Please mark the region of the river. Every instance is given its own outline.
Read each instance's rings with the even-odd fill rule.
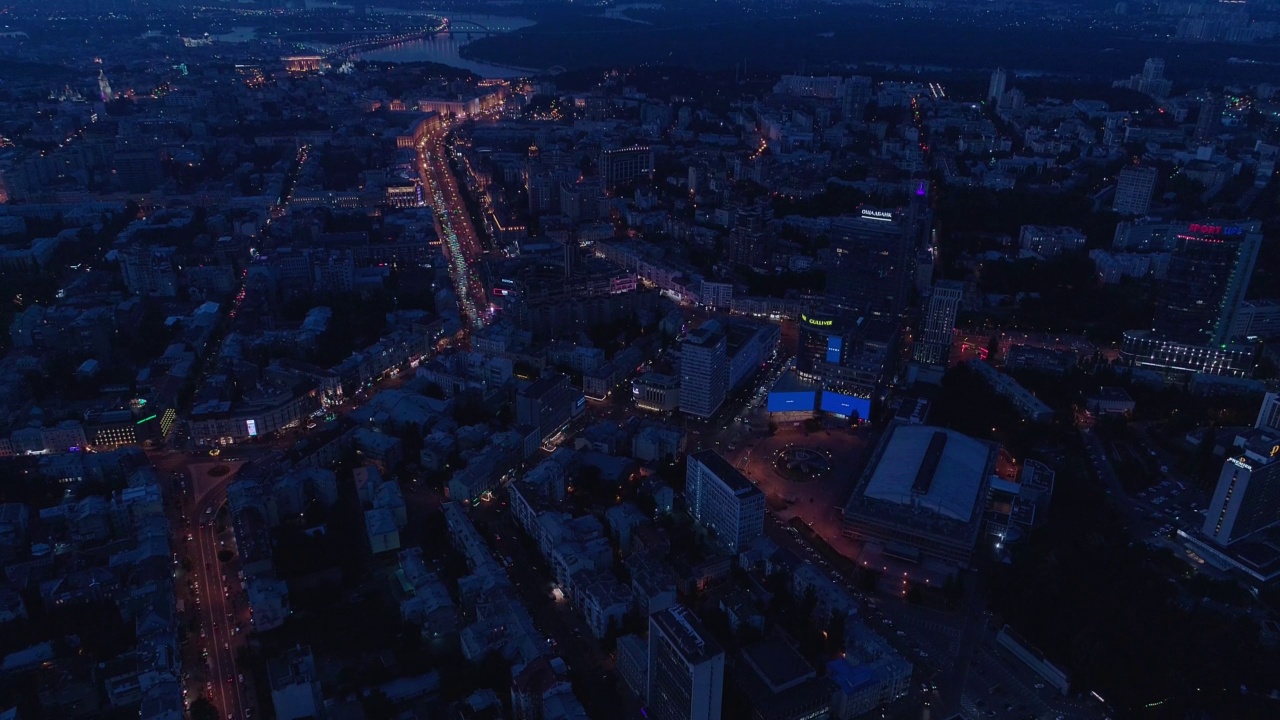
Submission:
[[[460,49],[476,38],[486,36],[481,34],[442,33],[362,52],[357,59],[385,62],[433,62],[464,69],[486,78],[500,78],[524,75],[527,71],[470,60],[461,56]],[[479,26],[495,31],[489,34],[508,32],[533,25],[534,21],[520,17],[423,11],[423,14],[434,14],[449,18],[455,27]]]

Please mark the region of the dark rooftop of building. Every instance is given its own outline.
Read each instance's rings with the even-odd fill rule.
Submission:
[[[650,616],[651,625],[658,628],[678,649],[686,661],[697,664],[723,654],[723,650],[711,636],[693,613],[682,605],[675,605]]]
[[[745,661],[765,682],[773,693],[781,692],[816,676],[816,673],[801,654],[785,638],[774,636],[743,649],[742,654]]]
[[[731,465],[717,452],[713,450],[705,450],[694,453],[691,457],[697,460],[706,467],[737,495],[761,492],[759,488],[750,482],[744,475]]]
[[[564,376],[559,374],[551,374],[534,382],[520,391],[521,396],[533,398],[540,398],[555,388],[564,380]]]

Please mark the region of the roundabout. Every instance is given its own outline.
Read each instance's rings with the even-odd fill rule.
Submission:
[[[830,472],[832,465],[829,453],[810,447],[789,445],[777,451],[774,456],[773,463],[777,472],[784,477],[795,482],[801,482],[820,479]]]

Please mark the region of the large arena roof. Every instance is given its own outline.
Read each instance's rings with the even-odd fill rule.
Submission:
[[[979,504],[979,495],[990,469],[992,446],[953,431],[936,426],[896,426],[878,458],[863,492],[864,497],[930,510],[942,516],[966,523],[972,519]]]

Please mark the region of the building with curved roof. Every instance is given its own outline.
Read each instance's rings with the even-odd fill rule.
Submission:
[[[842,533],[854,539],[880,545],[886,555],[918,563],[930,557],[952,564],[968,565],[982,525],[982,512],[997,459],[998,446],[944,428],[902,424],[892,426],[879,444],[845,508]]]

